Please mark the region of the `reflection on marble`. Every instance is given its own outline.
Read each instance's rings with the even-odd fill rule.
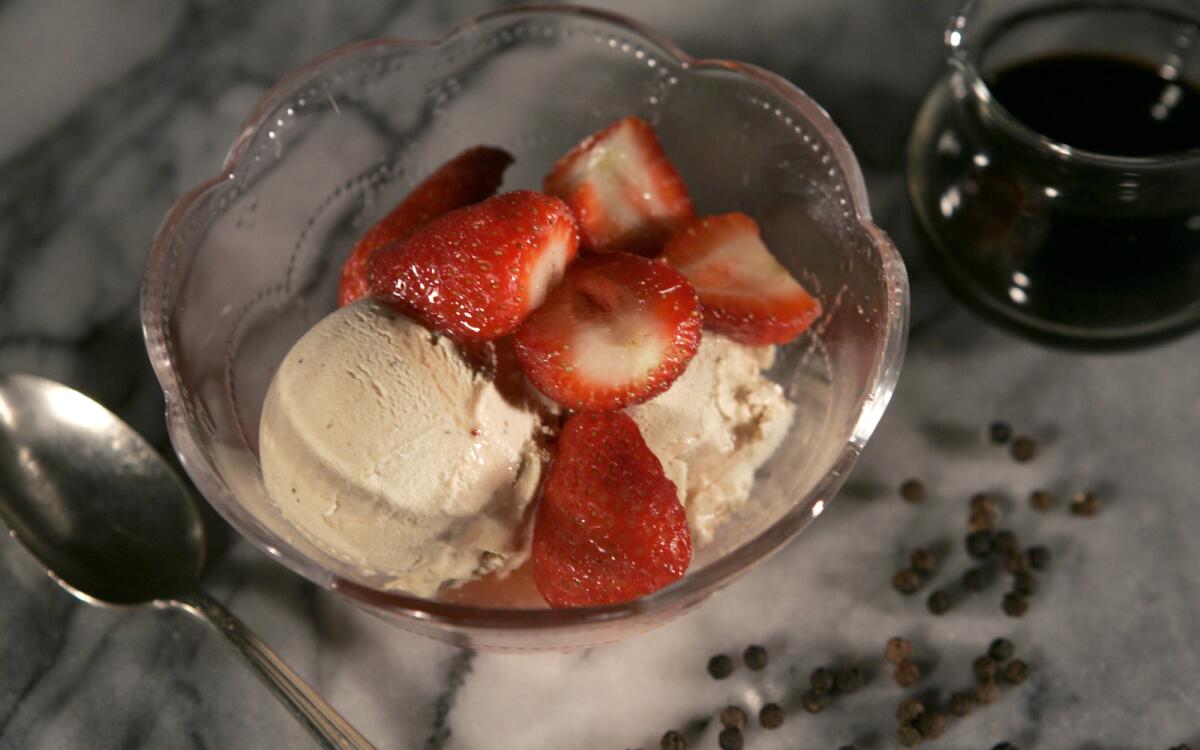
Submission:
[[[900,633],[913,639],[931,672],[925,684],[946,691],[968,685],[970,660],[996,635],[1010,636],[1035,670],[1029,682],[947,732],[944,747],[986,747],[1006,738],[1023,749],[1118,750],[1200,742],[1200,607],[1200,504],[1198,337],[1136,354],[1090,358],[1045,351],[986,327],[951,302],[915,255],[902,190],[901,158],[907,126],[922,91],[938,70],[940,25],[953,3],[805,0],[672,2],[623,0],[604,4],[663,30],[693,54],[747,59],[787,75],[828,107],[863,160],[877,217],[906,251],[914,284],[913,338],[901,388],[844,494],[801,540],[682,620],[630,642],[570,655],[519,656],[470,655],[393,630],[290,574],[216,525],[210,587],[382,748],[653,748],[665,728],[688,728],[694,747],[716,747],[715,710],[732,701],[753,708],[773,699],[792,709],[781,730],[749,732],[752,748],[894,747],[892,709],[901,696],[878,657],[885,638]],[[174,196],[215,171],[237,128],[263,90],[281,73],[328,48],[356,39],[384,35],[430,36],[493,4],[479,0],[449,2],[165,0],[78,3],[73,0],[0,1],[0,86],[10,101],[0,125],[0,370],[30,370],[64,380],[101,399],[165,450],[161,397],[145,360],[135,306],[140,272],[151,235]],[[0,749],[310,747],[307,737],[219,640],[180,614],[87,609],[53,586],[17,544],[3,537],[0,550]],[[998,587],[964,602],[939,619],[887,583],[911,545],[930,541],[952,550],[938,580],[954,580],[968,563],[960,548],[966,497],[983,488],[1005,497],[1005,524],[1050,546],[1056,558],[1025,619],[1000,616]],[[809,670],[828,661],[861,663],[872,677],[867,688],[814,717],[794,710]],[[1061,509],[1042,517],[1025,508],[1022,497],[1040,485],[1057,490],[1097,487],[1107,503],[1101,516],[1084,522]],[[981,428],[998,415],[1040,439],[1044,449],[1034,463],[1019,467],[981,439]],[[714,683],[703,670],[710,653],[739,651],[752,641],[771,649],[769,669]],[[910,474],[926,479],[932,497],[915,508],[896,499],[893,487]]]

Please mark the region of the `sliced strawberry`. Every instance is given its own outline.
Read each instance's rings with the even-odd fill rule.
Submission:
[[[675,484],[665,477],[660,462],[647,446],[634,420],[622,412],[576,413],[567,420],[558,439],[557,454],[549,470],[534,522],[531,558],[535,585],[552,607],[604,605],[628,601],[654,591],[682,577],[690,563],[692,547],[685,511],[677,499]]]
[[[515,338],[517,357],[527,376],[543,393],[563,405],[576,410],[610,410],[645,401],[665,391],[684,370],[699,346],[702,318],[696,293],[681,274],[660,263],[625,253],[605,253],[584,257],[571,267],[560,284],[518,330]]]
[[[339,288],[339,306],[347,305],[369,294],[368,261],[375,251],[405,238],[414,230],[449,211],[479,202],[493,195],[501,183],[504,171],[513,159],[506,151],[486,146],[478,146],[465,151],[441,166],[420,184],[387,215],[373,226],[355,244],[342,267]]]
[[[805,330],[821,315],[820,303],[806,291],[774,257],[762,241],[758,225],[747,215],[735,212],[697,219],[686,226],[665,247],[660,259],[684,274],[697,291],[703,307],[705,325],[742,343],[750,345],[783,344],[792,340]]]
[[[413,233],[406,241],[383,248],[370,258],[371,294],[414,314],[432,328],[464,341],[488,341],[507,335],[517,328],[531,311],[537,308],[576,256],[579,232],[567,206],[557,198],[531,191],[513,191],[446,214]]]
[[[566,200],[579,220],[584,247],[598,252],[621,251],[650,256],[656,255],[666,241],[694,215],[691,201],[682,179],[663,151],[651,126],[642,119],[630,116],[619,120],[585,139],[559,160],[544,181],[545,191]]]

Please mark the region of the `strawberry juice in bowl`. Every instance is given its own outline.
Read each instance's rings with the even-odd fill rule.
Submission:
[[[898,376],[907,324],[907,283],[899,254],[871,220],[862,177],[848,145],[820,107],[792,85],[761,69],[732,62],[694,60],[666,41],[624,19],[585,9],[507,9],[480,17],[433,42],[378,40],[336,50],[288,76],[268,92],[234,144],[221,174],[182,197],[163,221],[148,263],[141,306],[148,350],[166,395],[170,434],[182,463],[210,503],[244,536],[288,567],[405,629],[464,646],[502,650],[565,649],[612,641],[656,626],[687,610],[786,543],[821,513],[841,485],[887,404]],[[695,542],[682,577],[642,595],[614,603],[550,608],[535,597],[523,571],[479,595],[462,596],[462,586],[415,593],[386,572],[355,564],[286,515],[264,480],[260,427],[271,384],[291,348],[337,308],[340,267],[361,237],[449,160],[482,143],[511,155],[498,191],[543,191],[547,174],[582,139],[630,116],[650,125],[689,193],[696,219],[744,212],[775,259],[820,305],[820,317],[776,352],[761,373],[791,404],[790,422],[769,457],[753,472],[747,501]],[[527,509],[533,515],[544,484],[539,477]],[[549,472],[558,435],[547,436]],[[419,483],[423,466],[412,466],[406,468]],[[577,257],[603,256],[586,246]]]

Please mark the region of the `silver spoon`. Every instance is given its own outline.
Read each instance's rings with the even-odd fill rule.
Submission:
[[[179,608],[208,623],[227,638],[274,694],[326,749],[369,749],[374,747],[228,610],[200,589],[198,581],[204,562],[204,526],[192,495],[162,459],[133,429],[93,400],[55,381],[24,374],[0,374],[0,519],[64,589],[89,604],[127,607]]]

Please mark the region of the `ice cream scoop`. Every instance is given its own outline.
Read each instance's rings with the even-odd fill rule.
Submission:
[[[381,303],[367,299],[335,311],[309,330],[291,349],[271,381],[260,422],[261,461],[265,485],[283,517],[323,551],[374,576],[385,576],[392,586],[427,598],[450,586],[520,562],[527,552],[528,516],[545,459],[537,441],[543,426],[537,403],[515,378],[510,383],[496,367],[492,344],[468,357],[454,342]]]
[[[723,335],[706,330],[699,349],[683,375],[661,396],[627,410],[641,429],[645,441],[662,463],[666,474],[676,485],[697,542],[710,541],[718,524],[748,499],[757,469],[771,457],[787,433],[794,418],[794,406],[785,396],[781,387],[761,374],[773,362],[775,346],[753,347],[742,345]]]

